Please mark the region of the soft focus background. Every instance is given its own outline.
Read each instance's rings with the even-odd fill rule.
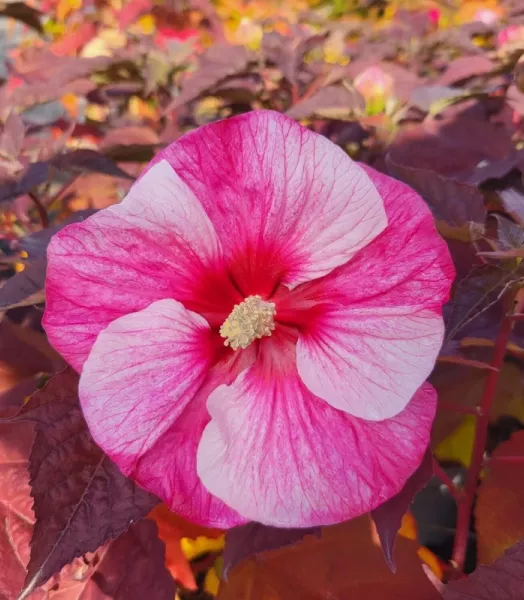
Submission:
[[[261,107],[283,112],[338,144],[351,156],[410,184],[426,199],[458,269],[452,300],[446,309],[447,338],[431,380],[439,391],[439,409],[432,437],[435,476],[418,495],[403,520],[396,546],[397,575],[392,574],[381,554],[376,533],[366,517],[302,539],[296,532],[274,540],[256,528],[225,540],[223,533],[191,526],[158,505],[147,520],[100,547],[89,538],[84,502],[104,458],[97,449],[54,441],[65,479],[35,485],[36,470],[30,466],[34,486],[30,497],[28,462],[35,431],[24,424],[0,424],[0,600],[15,600],[26,578],[35,508],[47,547],[34,543],[29,579],[46,584],[23,597],[70,600],[171,598],[175,593],[164,580],[177,579],[179,599],[263,600],[379,598],[513,599],[524,598],[524,547],[517,545],[494,571],[476,571],[461,592],[441,586],[498,559],[524,537],[524,327],[519,316],[507,316],[515,303],[522,309],[524,231],[524,0],[128,0],[38,0],[0,4],[0,418],[12,417],[34,391],[65,365],[48,343],[42,328],[47,243],[57,229],[121,200],[143,167],[159,149],[196,126]],[[47,488],[65,482],[71,488],[67,507],[46,505]],[[40,423],[36,440],[49,436],[53,420]],[[465,556],[457,561],[457,530],[465,545]],[[77,420],[74,435],[87,437],[87,429]],[[228,582],[217,590],[227,562]]]

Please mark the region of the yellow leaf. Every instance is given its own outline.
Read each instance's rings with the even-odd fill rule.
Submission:
[[[140,17],[137,21],[133,28],[137,30],[140,33],[144,35],[151,35],[155,32],[156,26],[156,22],[154,16],[150,14],[147,14]]]
[[[476,417],[472,415],[466,415],[463,419],[460,425],[437,446],[434,453],[437,459],[443,461],[456,461],[469,468],[472,453],[476,422]]]
[[[208,593],[214,596],[217,595],[220,583],[220,580],[214,567],[212,567],[207,573],[204,582],[204,590]]]
[[[106,120],[110,110],[109,106],[104,106],[96,104],[88,104],[85,110],[85,116],[90,120],[98,122],[103,122]]]
[[[111,51],[107,43],[101,36],[97,36],[85,45],[80,54],[82,58],[92,58],[102,56],[111,56]]]
[[[158,116],[158,111],[150,104],[143,100],[137,96],[132,96],[129,101],[129,106],[128,104],[129,112],[132,117],[139,119],[151,119],[156,121]]]
[[[417,554],[422,561],[426,564],[437,577],[442,581],[444,577],[444,573],[441,562],[438,558],[432,551],[422,545],[418,550]]]
[[[187,559],[190,561],[203,554],[214,552],[219,552],[224,549],[225,537],[226,536],[222,535],[216,538],[211,538],[200,536],[195,539],[185,537],[181,539],[181,548]]]
[[[82,0],[59,0],[56,6],[56,17],[57,21],[63,21],[73,12],[80,9],[82,6]]]
[[[79,100],[75,93],[67,93],[61,97],[61,102],[70,117],[75,118],[78,116],[79,108]]]

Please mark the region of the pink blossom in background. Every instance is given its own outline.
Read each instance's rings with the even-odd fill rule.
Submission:
[[[500,31],[497,36],[497,47],[500,48],[507,45],[518,44],[524,44],[524,26],[513,24],[515,25],[510,25]]]
[[[428,16],[431,23],[437,30],[438,27],[440,22],[441,14],[440,10],[437,8],[432,8],[428,10]]]
[[[366,112],[371,115],[378,114],[385,110],[388,99],[392,98],[394,94],[394,78],[378,66],[370,66],[363,70],[355,77],[353,82],[354,86],[362,96],[366,103]]]
[[[432,216],[422,199],[406,185],[352,161],[340,148],[281,114],[260,110],[201,127],[183,136],[155,158],[121,204],[102,210],[84,222],[70,225],[54,236],[48,251],[46,330],[53,345],[81,373],[79,398],[93,438],[127,475],[164,500],[177,514],[206,526],[229,527],[251,520],[278,526],[297,527],[340,522],[369,511],[397,493],[423,459],[436,406],[436,392],[425,381],[432,369],[443,338],[442,304],[447,301],[454,272],[446,246],[434,228]]]
[[[394,86],[394,81],[392,77],[378,66],[370,66],[358,74],[353,81],[355,87],[362,95],[367,100],[377,97],[384,98],[392,94]]]
[[[480,9],[476,11],[473,17],[473,21],[481,22],[488,26],[497,23],[500,19],[500,14],[494,9],[487,8],[485,9]]]

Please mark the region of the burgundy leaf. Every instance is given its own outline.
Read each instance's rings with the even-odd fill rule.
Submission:
[[[524,226],[524,194],[520,190],[510,187],[499,192],[498,191],[498,196],[504,209],[521,227]]]
[[[96,571],[92,576],[92,580],[98,587],[104,596],[117,600],[142,600],[149,598],[156,600],[173,600],[176,590],[174,581],[165,565],[165,544],[159,539],[156,523],[148,518],[133,525],[123,534],[108,545],[107,550],[103,553]],[[87,600],[90,596],[86,594],[81,596],[78,600]]]
[[[32,47],[26,52],[21,54],[19,60],[14,63],[14,69],[27,83],[46,82],[52,82],[56,85],[59,81],[63,84],[85,77],[96,71],[102,70],[117,60],[119,60],[118,56],[101,56],[89,58],[82,58],[67,56],[58,56],[48,49],[37,47]]]
[[[34,259],[45,258],[48,245],[53,235],[66,226],[75,222],[81,222],[98,211],[95,209],[85,209],[74,213],[66,219],[57,224],[37,232],[28,235],[21,239],[18,244],[20,248],[28,253],[30,259]]]
[[[489,566],[481,566],[466,579],[447,584],[442,600],[524,600],[524,542],[521,541],[510,549],[499,559]]]
[[[290,83],[294,84],[298,83],[298,79],[302,63],[305,55],[314,48],[326,40],[328,34],[324,33],[311,35],[300,29],[296,29],[290,36],[285,36],[277,32],[271,32],[266,34],[263,39],[262,46],[262,52],[266,59],[275,64]]]
[[[503,215],[495,214],[489,216],[496,221],[496,237],[499,245],[502,250],[508,250],[520,248],[524,245],[524,229]],[[521,222],[524,223],[524,201],[521,210]]]
[[[0,367],[7,364],[9,374],[16,382],[33,377],[42,372],[50,373],[64,368],[65,364],[63,360],[50,345],[43,333],[13,322],[4,316],[0,324]],[[4,386],[0,380],[0,389]]]
[[[7,17],[20,21],[40,33],[43,33],[42,25],[40,20],[41,12],[23,2],[3,2],[0,11],[0,16]]]
[[[524,481],[521,476],[524,459],[524,431],[517,431],[510,438],[499,445],[492,454],[485,467],[482,481],[477,490],[477,501],[475,507],[475,519],[477,538],[477,553],[478,561],[483,564],[489,564],[502,556],[503,552],[524,538],[524,514],[521,500],[524,494]]]
[[[155,144],[121,144],[109,147],[104,151],[104,155],[116,162],[127,162],[146,163],[150,161],[154,156],[165,144],[157,143]]]
[[[436,83],[439,85],[446,86],[462,83],[474,77],[488,74],[494,69],[495,65],[490,59],[482,55],[475,55],[473,56],[463,56],[451,61],[442,75],[438,79]]]
[[[37,162],[28,166],[21,176],[19,180],[13,179],[5,179],[0,182],[0,203],[6,202],[10,202],[20,196],[25,194],[30,191],[35,187],[47,181],[49,176],[49,164],[45,162]]]
[[[403,488],[399,493],[371,512],[371,515],[375,523],[386,561],[391,570],[395,573],[396,569],[394,555],[394,547],[397,533],[400,528],[402,519],[409,507],[418,491],[422,489],[430,481],[433,476],[433,459],[431,451],[428,449],[420,465],[407,481]]]
[[[228,573],[238,563],[244,559],[268,550],[273,550],[294,544],[310,534],[320,538],[322,528],[290,529],[276,528],[253,522],[229,530],[226,534],[225,547],[223,557],[223,577],[226,581]]]
[[[100,145],[101,149],[105,152],[109,148],[116,146],[131,145],[154,145],[159,143],[160,139],[158,135],[151,127],[143,126],[124,126],[116,129],[110,129],[105,135]]]
[[[343,119],[359,113],[362,113],[365,107],[365,102],[358,91],[349,89],[341,85],[331,85],[326,87],[321,88],[309,98],[299,102],[293,106],[288,110],[287,115],[295,119],[301,119],[315,116],[321,118]]]
[[[25,127],[20,117],[15,111],[11,111],[4,124],[4,129],[0,138],[0,151],[2,155],[6,155],[9,157],[15,158],[19,155],[23,145],[25,136]]]
[[[43,81],[37,81],[33,83],[23,84],[15,89],[0,100],[0,106],[2,109],[7,106],[15,106],[24,109],[28,109],[34,106],[58,100],[62,96],[66,94],[77,94],[82,96],[86,95],[96,88],[96,84],[88,78],[80,78],[69,81],[66,73],[60,76],[57,80]]]
[[[453,299],[445,306],[444,317],[446,324],[446,335],[448,339],[468,337],[495,339],[499,328],[500,321],[509,308],[505,303],[505,293],[513,283],[520,278],[517,274],[499,267],[484,265],[485,266],[472,268],[469,274],[457,283]]]
[[[475,170],[472,174],[466,181],[469,185],[479,185],[491,180],[502,179],[515,169],[522,171],[524,170],[524,150],[517,150],[502,158],[483,161],[477,165]]]
[[[109,157],[94,150],[84,149],[79,149],[57,156],[50,162],[53,166],[59,169],[71,170],[77,172],[95,172],[122,178],[133,180],[131,176],[117,166],[117,164]]]
[[[507,91],[506,99],[507,103],[511,106],[511,108],[521,115],[524,115],[524,93],[518,89],[516,85],[511,85]]]
[[[475,172],[477,166],[510,156],[514,151],[510,133],[506,130],[489,121],[485,108],[479,103],[469,103],[451,107],[438,119],[428,120],[422,124],[404,129],[393,141],[390,151],[396,162],[416,168],[430,170],[454,179],[465,181]]]
[[[31,493],[33,497],[36,520],[31,542],[31,555],[22,598],[26,598],[35,588],[41,585],[75,558],[96,550],[99,546],[126,531],[130,524],[142,519],[159,501],[125,477],[94,442],[88,430],[78,402],[78,375],[69,368],[51,379],[43,389],[36,393],[20,412],[17,418],[37,421],[36,436],[30,456]]]
[[[448,101],[450,102],[459,98],[464,95],[465,91],[459,88],[442,85],[423,85],[412,90],[409,100],[409,104],[416,107],[425,112],[429,112],[433,104],[439,102]]]
[[[0,600],[16,600],[22,587],[26,571],[25,567],[29,557],[29,544],[34,517],[31,508],[31,502],[28,478],[27,463],[33,437],[33,425],[29,423],[22,423],[12,424],[0,424]]]
[[[27,306],[35,304],[41,304],[44,300],[44,294],[43,290],[45,282],[46,270],[46,261],[43,257],[29,265],[21,272],[17,273],[6,281],[0,288],[0,310],[6,310],[21,306]]]
[[[83,220],[97,211],[90,209],[86,209],[75,213],[59,224],[29,235],[19,241],[19,247],[26,251],[29,255],[25,269],[6,280],[0,290],[0,310],[5,310],[19,306],[25,306],[42,303],[44,299],[44,287],[47,267],[46,250],[52,235],[70,223]]]
[[[148,12],[151,12],[152,6],[151,0],[130,0],[124,4],[117,17],[119,26],[121,29],[125,29],[136,21],[139,17]]]
[[[386,157],[386,164],[391,175],[407,183],[423,196],[429,205],[437,220],[441,220],[450,225],[459,227],[464,226],[468,227],[469,223],[483,224],[487,215],[482,194],[475,186],[460,182],[428,169],[415,167],[400,161],[393,148]],[[474,235],[473,231],[468,235]]]
[[[209,48],[200,59],[198,67],[186,80],[183,84],[181,93],[169,104],[163,113],[168,113],[182,106],[195,99],[227,78],[244,70],[252,59],[252,54],[242,46],[232,46],[225,43],[219,43]]]

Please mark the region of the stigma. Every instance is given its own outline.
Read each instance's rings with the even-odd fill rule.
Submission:
[[[246,298],[239,304],[235,305],[232,311],[219,330],[221,337],[225,338],[224,346],[229,346],[234,350],[247,348],[254,340],[259,339],[265,336],[270,336],[275,328],[274,319],[276,315],[275,304],[264,300],[258,295],[253,295]]]

